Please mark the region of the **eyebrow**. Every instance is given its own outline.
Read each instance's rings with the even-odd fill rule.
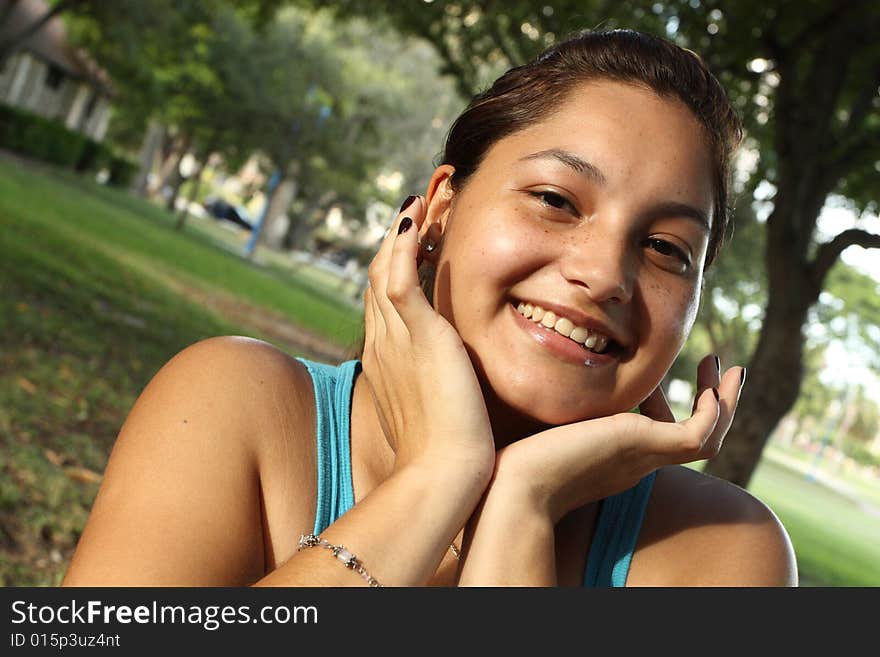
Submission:
[[[523,157],[520,161],[525,161],[539,159],[554,159],[562,163],[582,175],[583,175],[599,185],[606,185],[607,179],[600,169],[591,163],[574,154],[564,150],[556,148],[552,148],[533,153]]]
[[[671,201],[667,201],[652,207],[648,214],[653,217],[680,217],[692,220],[701,226],[706,232],[711,233],[711,229],[709,219],[705,212],[693,206],[683,203]]]
[[[551,148],[527,155],[519,160],[524,161],[540,159],[554,159],[558,161],[594,182],[603,186],[607,184],[607,179],[603,173],[597,166],[570,152],[556,148]],[[683,203],[668,201],[660,204],[652,208],[649,214],[656,217],[667,216],[676,216],[693,220],[708,232],[711,232],[710,222],[705,212],[693,206]]]

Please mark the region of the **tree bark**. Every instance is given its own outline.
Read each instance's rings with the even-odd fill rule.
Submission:
[[[281,225],[286,219],[291,204],[295,198],[298,190],[296,180],[299,170],[299,164],[294,160],[285,168],[283,178],[273,192],[269,199],[263,226],[260,233],[260,242],[274,249],[280,249],[288,229],[289,224]]]
[[[139,196],[144,197],[147,195],[149,178],[157,155],[161,149],[163,141],[165,137],[165,127],[157,121],[151,120],[141,148],[139,159],[141,168],[132,186],[132,190]]]
[[[706,464],[705,472],[730,481],[744,488],[748,486],[760,459],[763,449],[776,426],[797,400],[803,378],[804,327],[809,309],[818,299],[822,287],[814,284],[812,265],[807,258],[810,237],[829,190],[818,187],[811,172],[815,168],[811,162],[802,162],[803,170],[794,166],[779,185],[774,209],[767,223],[768,236],[765,257],[768,275],[768,301],[758,343],[747,367],[747,378],[733,423],[720,454]]]
[[[744,488],[748,486],[766,443],[776,426],[796,401],[803,377],[802,361],[804,342],[802,331],[810,304],[802,300],[782,310],[769,304],[757,347],[747,367],[748,373],[734,421],[719,455],[706,464],[705,472],[728,480]]]

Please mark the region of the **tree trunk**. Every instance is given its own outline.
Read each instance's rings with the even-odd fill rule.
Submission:
[[[775,309],[770,301],[757,347],[747,367],[747,377],[733,423],[720,453],[706,464],[705,472],[728,480],[744,488],[748,486],[766,444],[774,429],[796,401],[803,376],[802,362],[804,341],[802,331],[810,304],[803,301],[799,304],[786,310]]]
[[[143,197],[147,195],[149,177],[153,169],[154,163],[161,148],[165,135],[165,127],[153,119],[150,123],[142,145],[139,159],[140,163],[140,170],[132,186],[133,191],[139,196]]]
[[[168,179],[161,189],[169,188],[169,194],[165,202],[165,206],[168,211],[173,213],[176,209],[176,201],[178,197],[180,188],[185,180],[176,166],[170,174]],[[178,165],[184,154],[181,153],[178,160]]]
[[[184,137],[178,136],[171,138],[166,134],[162,147],[162,162],[156,179],[152,185],[148,187],[148,194],[161,194],[163,189],[167,186],[171,186],[175,182],[174,177],[179,174],[179,165],[182,158],[189,149],[191,141],[189,137]]]
[[[814,182],[810,162],[802,169],[796,169],[779,184],[774,210],[768,220],[768,233],[765,257],[768,275],[768,301],[758,343],[747,367],[747,378],[733,422],[720,454],[706,464],[705,472],[730,481],[744,488],[748,486],[760,459],[763,449],[777,425],[796,402],[803,376],[804,328],[809,308],[817,301],[821,289],[812,279],[811,263],[807,259],[808,243],[827,193]]]
[[[263,225],[260,234],[260,241],[271,248],[277,249],[281,248],[289,223],[288,211],[298,191],[296,179],[298,172],[298,163],[294,162],[286,168],[283,179],[274,190],[269,200]]]
[[[176,230],[181,231],[189,215],[188,211],[190,204],[194,202],[197,197],[201,184],[205,163],[203,161],[191,178],[192,184],[184,207],[180,209],[175,226]]]
[[[284,248],[290,250],[301,250],[306,237],[321,219],[315,217],[320,213],[325,214],[327,207],[339,196],[334,190],[329,190],[323,194],[312,200],[307,207],[289,226],[283,241]]]

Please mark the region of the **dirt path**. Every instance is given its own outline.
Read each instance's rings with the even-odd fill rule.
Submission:
[[[173,291],[187,298],[235,323],[252,328],[267,340],[280,347],[301,352],[304,357],[324,362],[337,363],[352,357],[352,347],[341,346],[292,323],[285,317],[260,306],[248,303],[240,298],[213,291],[197,288],[190,288],[175,282]],[[167,285],[173,285],[166,280]]]

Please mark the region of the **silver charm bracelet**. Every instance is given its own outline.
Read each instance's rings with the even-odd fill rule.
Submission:
[[[370,587],[382,587],[382,585],[366,571],[359,559],[342,545],[335,545],[313,534],[301,535],[298,551],[312,547],[321,547],[326,548],[332,551],[334,556],[348,568],[356,572],[364,579],[365,579]]]

